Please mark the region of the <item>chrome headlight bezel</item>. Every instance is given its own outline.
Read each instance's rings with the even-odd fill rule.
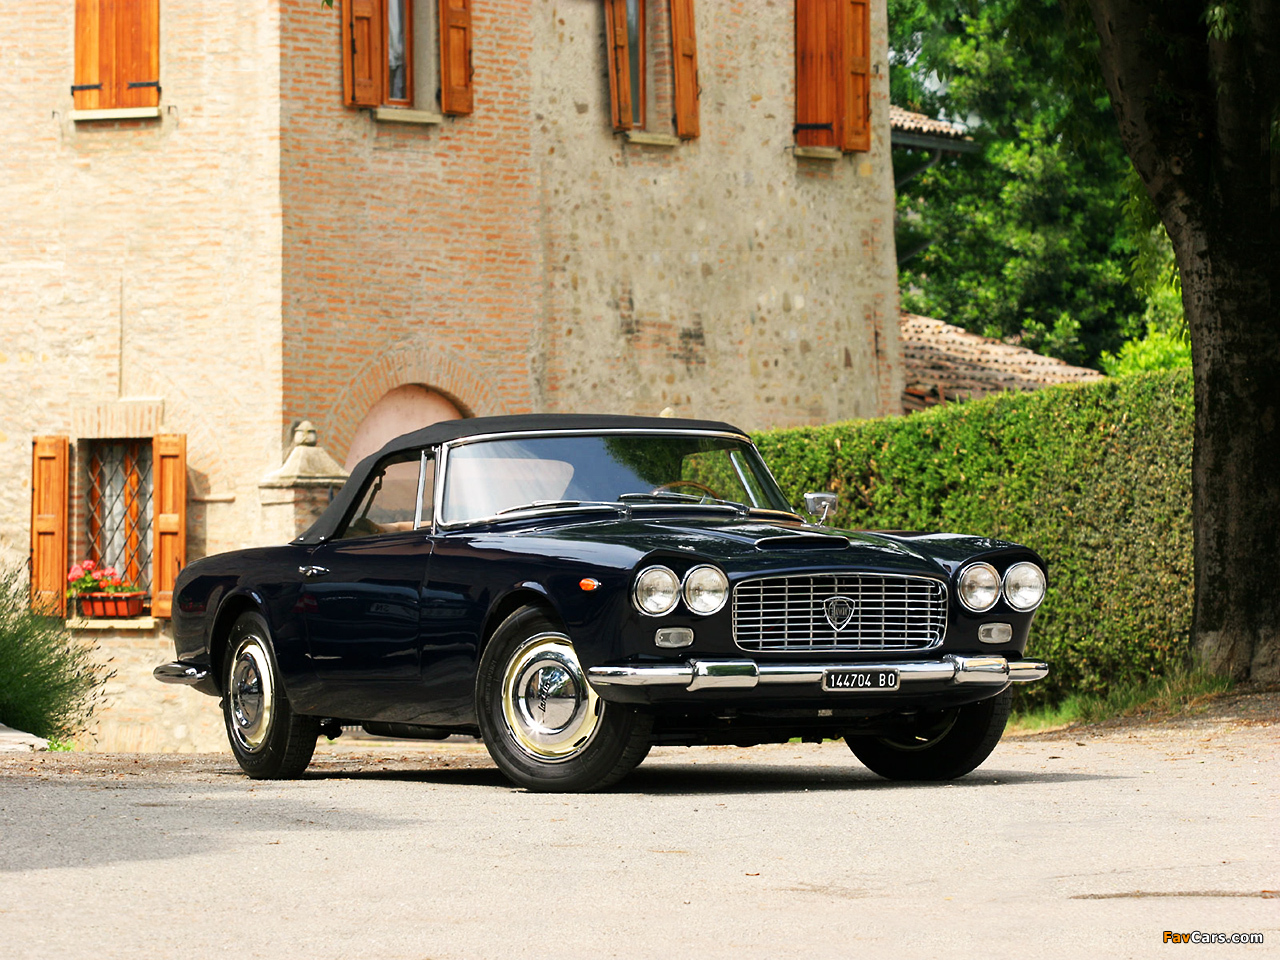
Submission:
[[[1025,613],[1035,610],[1043,602],[1046,593],[1047,583],[1043,572],[1038,565],[1029,561],[1021,561],[1010,566],[1006,571],[1002,579],[1001,594],[1004,598],[1006,603],[1014,610]],[[1038,594],[1032,602],[1028,603],[1015,601],[1011,585],[1015,577],[1025,573],[1033,573],[1032,579],[1038,588]]]
[[[664,616],[674,610],[678,603],[682,592],[680,579],[670,568],[660,564],[645,567],[637,574],[632,586],[631,595],[634,608],[644,615],[654,617]],[[664,607],[650,609],[643,605],[641,598],[642,583],[666,576],[670,578],[670,602]]]
[[[986,562],[981,561],[969,564],[962,569],[956,579],[956,590],[958,598],[966,610],[975,613],[985,613],[994,607],[1002,595],[1003,583],[1001,576],[994,566]],[[973,578],[986,575],[989,579],[985,589],[990,591],[990,601],[984,604],[971,602],[966,593],[966,584],[971,583]]]
[[[681,589],[681,594],[687,607],[692,613],[702,616],[711,616],[725,607],[729,594],[729,583],[727,575],[717,566],[710,564],[698,564],[686,572]],[[697,605],[693,591],[697,588],[694,579],[701,580],[709,575],[715,582],[715,589],[706,594],[713,597],[713,605],[704,608]]]

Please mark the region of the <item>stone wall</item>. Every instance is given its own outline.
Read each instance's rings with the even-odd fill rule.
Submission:
[[[885,2],[872,2],[872,151],[830,159],[799,158],[794,153],[795,73],[792,1],[762,0],[750,3],[695,3],[699,65],[701,137],[676,144],[637,143],[611,131],[602,3],[534,3],[534,129],[540,174],[546,294],[539,341],[538,407],[547,410],[655,414],[670,405],[677,415],[725,419],[751,429],[895,413],[901,388],[888,110],[887,37]],[[646,132],[671,135],[671,123],[651,108]]]
[[[0,131],[0,205],[6,226],[0,233],[0,380],[0,474],[0,561],[25,563],[29,549],[31,445],[32,435],[112,436],[134,400],[156,412],[147,428],[188,435],[191,556],[258,542],[258,477],[281,464],[280,379],[279,26],[274,4],[255,4],[233,11],[219,0],[166,0],[161,6],[161,116],[150,120],[71,120],[75,0],[23,4],[22,42],[9,45],[0,82],[7,117]]]

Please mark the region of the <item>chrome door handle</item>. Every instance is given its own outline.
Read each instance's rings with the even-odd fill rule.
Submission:
[[[313,578],[327,575],[329,572],[328,568],[310,565],[305,565],[298,568],[300,574],[307,578]]]

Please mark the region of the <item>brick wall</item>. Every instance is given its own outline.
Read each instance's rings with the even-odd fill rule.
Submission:
[[[529,411],[535,404],[531,374],[535,332],[542,308],[542,255],[538,208],[538,168],[531,140],[533,35],[529,0],[485,0],[473,9],[475,114],[425,126],[377,122],[368,111],[343,107],[339,10],[323,11],[311,0],[282,0],[281,190],[283,201],[283,423],[305,416],[315,422],[328,449],[341,461],[363,415],[386,391],[405,383],[427,384],[475,414]],[[439,110],[430,82],[419,108]]]

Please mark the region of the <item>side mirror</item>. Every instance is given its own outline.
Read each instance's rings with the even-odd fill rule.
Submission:
[[[837,503],[837,494],[826,492],[809,492],[804,494],[804,502],[806,511],[817,519],[818,525],[824,525],[829,517],[835,510]]]

